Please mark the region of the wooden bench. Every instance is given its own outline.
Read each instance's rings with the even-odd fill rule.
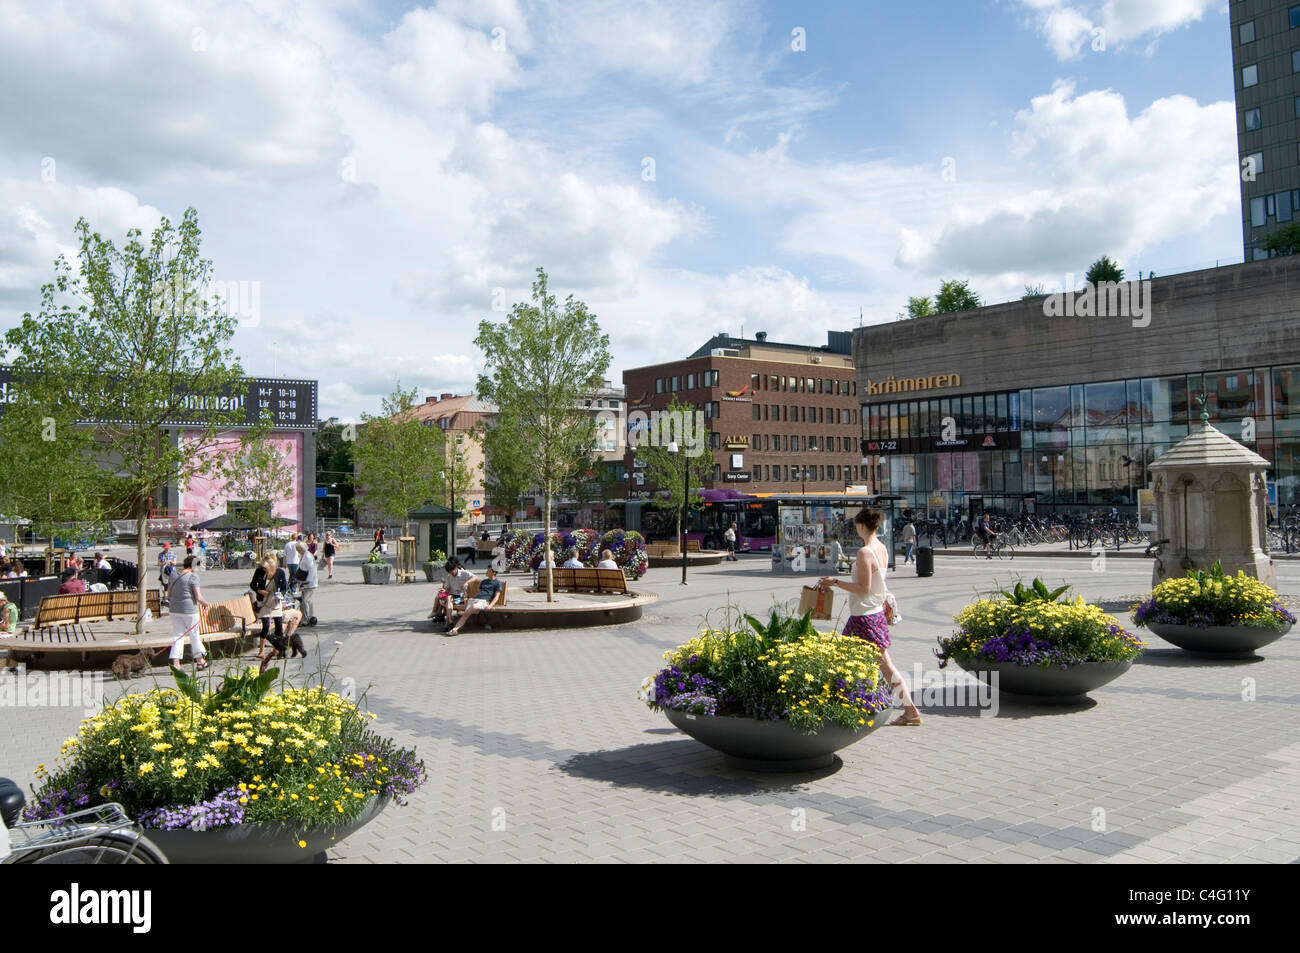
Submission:
[[[103,593],[83,593],[46,596],[42,598],[31,625],[32,630],[39,630],[63,624],[80,624],[85,622],[135,619],[137,614],[138,590],[117,590]],[[158,589],[146,590],[146,608],[157,618],[161,613]]]
[[[482,578],[476,577],[467,583],[465,593],[467,601],[478,597],[478,592]],[[494,608],[506,606],[508,585],[507,581],[498,576],[498,580],[501,584],[500,596]]]
[[[249,625],[256,623],[258,618],[254,612],[250,596],[246,593],[239,597],[210,605],[207,611],[200,616],[200,635],[206,636],[215,633],[238,630],[242,636],[247,636]]]
[[[606,592],[626,594],[630,594],[627,588],[626,577],[621,569],[568,569],[558,568],[552,570],[553,576],[552,583],[554,591]],[[533,591],[546,591],[546,570],[539,570],[536,575]]]

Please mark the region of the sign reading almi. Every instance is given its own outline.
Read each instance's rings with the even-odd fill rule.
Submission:
[[[267,379],[244,379],[237,388],[228,394],[209,398],[180,397],[179,404],[184,413],[171,420],[164,421],[164,426],[187,427],[201,424],[204,411],[213,410],[225,412],[243,410],[244,427],[256,426],[264,412],[270,415],[272,429],[277,430],[317,430],[317,382],[313,380]],[[17,399],[11,367],[0,364],[0,413],[6,404]],[[105,411],[89,423],[112,423],[114,419],[111,409],[111,401],[107,401]]]
[[[896,378],[892,375],[882,381],[866,380],[868,396],[890,394],[961,386],[961,374],[952,373],[932,376],[909,378]]]

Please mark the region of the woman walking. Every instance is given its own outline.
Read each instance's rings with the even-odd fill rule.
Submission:
[[[835,577],[824,577],[818,584],[824,590],[836,585],[849,594],[850,615],[842,633],[872,642],[881,650],[881,671],[903,706],[903,714],[887,723],[892,726],[920,726],[922,720],[902,678],[889,655],[890,637],[885,611],[886,586],[885,577],[888,555],[885,545],[876,538],[876,532],[884,518],[884,513],[864,507],[854,518],[854,526],[863,543],[857,554],[851,582],[844,582]]]
[[[374,544],[370,553],[372,554],[378,551],[382,552],[385,544],[385,527],[381,526],[376,529],[374,537]]]
[[[336,543],[332,531],[328,531],[326,535],[323,547],[323,551],[324,563],[328,571],[327,578],[332,578],[333,565],[336,549]]]
[[[173,578],[168,593],[173,639],[170,652],[171,665],[178,667],[182,663],[186,639],[191,643],[191,653],[197,669],[202,670],[208,666],[200,634],[200,609],[207,609],[210,604],[202,598],[198,578],[194,572],[199,557],[189,554],[184,560],[181,571]]]
[[[287,646],[283,625],[283,603],[288,590],[288,580],[285,571],[278,568],[278,557],[274,554],[267,554],[253,576],[249,586],[256,594],[258,600],[257,611],[262,623],[260,638],[271,643],[274,649],[262,662],[262,669],[275,657],[284,658]],[[269,634],[272,620],[274,621],[274,635]]]

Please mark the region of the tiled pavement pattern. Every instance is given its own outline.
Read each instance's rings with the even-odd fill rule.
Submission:
[[[681,588],[675,568],[655,568],[641,585],[664,595],[639,623],[618,627],[546,632],[465,634],[452,640],[427,632],[430,585],[364,587],[353,555],[318,594],[319,643],[326,656],[341,641],[331,672],[365,690],[378,727],[417,747],[431,780],[406,809],[393,808],[330,852],[335,862],[454,861],[716,861],[1293,862],[1300,848],[1300,635],[1281,640],[1254,662],[1205,662],[1158,642],[1122,679],[1092,694],[1095,702],[1066,709],[1003,704],[997,717],[982,717],[972,708],[923,707],[924,727],[881,729],[843,752],[838,768],[818,775],[769,776],[733,771],[713,752],[678,733],[636,699],[636,690],[667,650],[691,635],[703,612],[731,601],[756,612],[797,594],[798,581],[770,574],[762,558],[691,571],[691,586]],[[1088,559],[1042,557],[1005,563],[939,557],[936,577],[920,580],[905,566],[890,580],[908,618],[895,632],[894,659],[908,673],[915,662],[934,672],[932,647],[956,610],[998,575],[1071,582],[1089,599],[1142,592],[1150,579],[1147,561],[1111,560],[1097,573]],[[28,785],[36,762],[50,761],[81,715],[77,709],[0,709],[0,771]],[[203,575],[208,598],[232,595],[244,586],[243,574],[211,572]],[[1300,564],[1281,564],[1282,590],[1300,592]]]

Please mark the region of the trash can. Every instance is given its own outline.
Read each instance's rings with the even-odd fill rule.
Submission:
[[[934,569],[934,555],[933,548],[929,546],[922,546],[917,549],[915,558],[916,566],[916,573],[918,577],[928,577],[933,575]]]

